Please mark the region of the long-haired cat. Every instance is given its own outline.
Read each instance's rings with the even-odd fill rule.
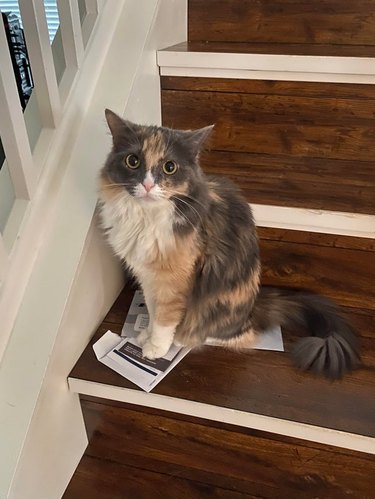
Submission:
[[[358,363],[358,347],[355,335],[335,304],[322,296],[301,292],[259,286],[260,262],[257,236],[251,209],[236,187],[227,178],[207,177],[199,167],[199,154],[212,129],[208,127],[193,131],[184,131],[152,126],[141,126],[122,119],[110,110],[106,110],[106,118],[113,137],[113,147],[101,172],[100,185],[101,216],[109,241],[115,252],[133,272],[142,287],[150,316],[150,326],[140,337],[144,356],[151,359],[164,356],[174,341],[187,346],[201,345],[209,338],[214,338],[225,346],[236,348],[251,344],[266,329],[274,325],[290,325],[306,329],[310,335],[298,341],[293,353],[295,364],[302,369],[315,371],[332,378],[339,378]]]

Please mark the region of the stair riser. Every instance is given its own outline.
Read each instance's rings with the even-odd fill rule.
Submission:
[[[176,78],[162,79],[162,112],[164,125],[179,128],[197,128],[212,123],[216,124],[210,151],[202,157],[203,168],[210,174],[222,174],[231,178],[241,186],[249,202],[370,214],[375,214],[374,164],[375,150],[375,129],[373,122],[375,103],[375,90],[369,86],[355,85],[338,85],[333,92],[332,84],[282,82],[277,87],[265,81],[244,80],[235,82],[231,92],[231,81],[217,79],[217,88],[211,79],[209,86],[204,87],[204,79]]]
[[[348,0],[320,0],[312,2],[307,0],[275,0],[271,2],[267,0],[254,1],[232,0],[209,0],[189,0],[189,40],[194,41],[281,43],[322,44],[374,45],[375,15],[375,0],[359,0],[355,2]]]
[[[341,498],[350,493],[357,497],[365,497],[366,491],[370,490],[369,477],[375,476],[368,471],[374,467],[375,461],[371,456],[321,445],[289,439],[273,440],[273,436],[249,430],[237,431],[236,427],[210,427],[191,420],[177,420],[160,413],[160,415],[142,413],[140,407],[134,410],[99,404],[83,400],[82,405],[90,443],[85,455],[114,461],[123,464],[180,477],[263,497],[272,498],[286,497],[299,499],[302,493],[305,498],[320,497]]]
[[[355,249],[358,239],[321,233],[317,244],[300,244],[309,242],[309,233],[276,229],[264,229],[260,231],[261,258],[263,267],[262,278],[262,284],[306,289],[326,295],[345,306],[375,310],[375,292],[374,288],[375,276],[375,252]],[[372,245],[371,240],[367,240],[369,250]],[[345,247],[336,247],[340,244]]]

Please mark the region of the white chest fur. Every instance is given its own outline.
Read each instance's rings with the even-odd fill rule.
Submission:
[[[165,253],[175,245],[173,230],[174,209],[171,203],[165,200],[146,202],[140,201],[125,193],[102,204],[101,209],[102,223],[107,232],[109,242],[118,256],[125,261],[138,276],[143,273],[145,263],[151,262],[157,252]]]

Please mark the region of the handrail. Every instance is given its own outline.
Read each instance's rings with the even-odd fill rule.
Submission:
[[[60,117],[61,105],[51,46],[49,40],[48,28],[44,4],[42,0],[19,0],[20,9],[21,13],[28,52],[29,54],[33,77],[35,84],[35,90],[42,122],[45,127],[54,128],[57,124]]]

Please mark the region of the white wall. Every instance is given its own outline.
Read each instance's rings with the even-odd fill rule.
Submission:
[[[119,290],[123,274],[108,248],[101,240],[101,236],[91,223],[96,201],[95,176],[110,146],[103,115],[104,108],[109,107],[131,119],[141,122],[160,123],[160,93],[158,69],[156,63],[156,49],[186,40],[186,0],[120,0],[115,5],[119,12],[117,25],[106,57],[98,80],[88,109],[76,138],[76,144],[71,153],[59,194],[53,227],[40,250],[37,263],[24,296],[24,301],[5,355],[0,376],[0,386],[3,396],[0,402],[0,470],[0,497],[16,499],[52,499],[60,497],[85,448],[86,440],[77,396],[68,391],[66,379],[69,371]]]
[[[75,278],[50,358],[26,440],[9,497],[16,499],[48,499],[60,496],[66,487],[67,478],[72,475],[87,444],[87,440],[78,395],[69,392],[66,380],[67,375],[79,357],[96,328],[123,286],[123,274],[119,263],[114,257],[104,241],[94,218],[87,237]]]

